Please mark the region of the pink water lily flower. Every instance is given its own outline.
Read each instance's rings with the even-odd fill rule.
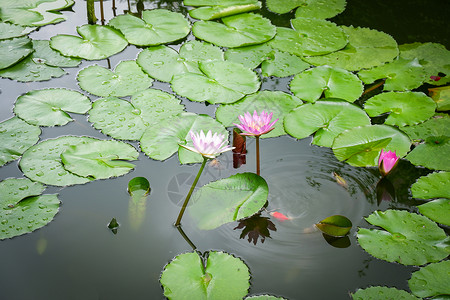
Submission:
[[[382,148],[379,158],[378,164],[379,170],[382,176],[386,176],[395,166],[397,163],[399,158],[396,154],[396,153],[389,150],[390,151],[386,151]]]
[[[179,145],[189,150],[200,154],[204,157],[209,158],[214,158],[218,155],[224,152],[234,149],[235,148],[227,145],[227,140],[225,140],[225,135],[216,133],[212,134],[211,130],[208,131],[206,135],[201,129],[200,133],[196,133],[191,130],[189,133],[193,142],[193,147],[185,145]]]
[[[259,116],[255,109],[253,116],[247,111],[243,116],[239,115],[238,117],[241,123],[241,124],[233,124],[244,132],[239,134],[243,135],[252,136],[259,136],[263,134],[267,133],[274,129],[274,124],[279,120],[277,119],[271,123],[273,113],[268,114],[263,110]]]

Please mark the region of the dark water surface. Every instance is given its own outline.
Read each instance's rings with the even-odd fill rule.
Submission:
[[[237,222],[225,225],[213,231],[201,231],[194,226],[188,214],[183,218],[183,229],[199,251],[222,250],[244,259],[252,274],[250,294],[267,293],[293,299],[350,299],[349,292],[374,285],[383,285],[408,290],[407,282],[414,268],[385,262],[371,257],[358,246],[355,235],[358,226],[369,227],[363,218],[377,209],[408,208],[411,202],[407,187],[423,172],[404,162],[399,165],[395,182],[398,194],[398,202],[383,202],[378,206],[375,194],[375,185],[379,177],[375,169],[355,168],[337,161],[330,149],[311,146],[309,138],[299,141],[284,135],[284,137],[261,140],[262,174],[270,186],[269,205],[260,218],[271,218],[270,236],[262,243],[261,237],[254,243],[240,237],[242,230]],[[166,263],[179,254],[193,250],[172,225],[180,208],[179,203],[185,196],[200,165],[181,166],[175,156],[163,162],[153,161],[141,153],[136,169],[125,176],[113,179],[96,181],[83,185],[60,188],[50,187],[43,193],[58,193],[62,203],[60,211],[49,225],[31,234],[0,241],[0,299],[12,300],[35,299],[164,299],[159,277]],[[448,47],[448,28],[444,15],[449,11],[449,1],[353,1],[348,1],[346,11],[332,20],[339,24],[370,27],[391,34],[400,43],[439,41]],[[80,69],[95,63],[106,67],[108,62],[104,61],[84,62],[77,68],[68,68],[65,76],[47,82],[19,83],[6,79],[0,79],[0,122],[13,116],[12,109],[17,96],[32,90],[53,87],[61,87],[78,90],[76,75]],[[346,215],[354,224],[349,237],[350,246],[341,248],[330,245],[319,232],[312,230],[312,224],[334,214]],[[255,172],[254,143],[249,139],[247,164],[238,169],[233,169],[231,153],[221,155],[216,164],[207,165],[198,185],[241,172]],[[76,27],[86,23],[85,1],[76,1],[72,12],[63,12],[69,19],[61,24],[45,26],[30,35],[34,39],[47,39],[59,33],[76,34]],[[40,140],[66,135],[85,135],[105,139],[104,135],[92,128],[85,115],[73,115],[76,121],[62,127],[44,128]],[[145,176],[150,182],[152,190],[147,202],[140,210],[143,220],[139,225],[139,213],[129,210],[128,180],[138,176]],[[135,59],[140,50],[134,46],[128,46],[125,51],[110,58],[111,66],[116,66],[121,60]],[[183,99],[187,111],[214,115],[215,106],[191,102]],[[0,168],[0,180],[12,177],[24,177],[15,161]],[[286,91],[290,78],[264,80],[262,89]],[[178,2],[160,1],[161,7],[185,12]],[[114,216],[121,225],[116,236],[106,226]],[[280,211],[291,219],[283,222],[269,216],[270,211]],[[337,184],[332,175],[335,171],[348,182],[348,189]],[[269,14],[276,24],[286,23],[289,18]],[[117,1],[117,15],[128,8],[127,2]],[[111,0],[105,3],[107,21],[112,17]],[[170,91],[168,84],[155,82],[153,88]],[[145,9],[156,8],[156,4],[146,0]],[[131,2],[132,11],[136,10],[136,2]]]

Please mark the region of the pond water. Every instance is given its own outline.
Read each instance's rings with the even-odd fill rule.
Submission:
[[[269,184],[269,196],[267,210],[262,212],[258,224],[269,224],[270,237],[249,240],[248,236],[240,238],[244,226],[249,224],[229,223],[209,232],[197,229],[188,215],[183,218],[183,230],[200,252],[222,250],[243,259],[248,266],[252,276],[249,294],[267,293],[291,299],[350,299],[349,293],[368,286],[383,285],[408,290],[407,282],[415,268],[386,262],[372,257],[357,244],[355,234],[358,226],[369,227],[363,218],[377,209],[398,208],[413,210],[408,188],[419,176],[428,173],[402,160],[392,179],[397,191],[397,201],[377,203],[375,186],[379,178],[378,171],[373,168],[357,168],[338,161],[330,149],[310,145],[311,139],[296,140],[287,136],[261,140],[261,174]],[[0,298],[9,300],[39,299],[164,299],[159,277],[165,265],[176,255],[193,250],[173,225],[183,200],[200,165],[180,165],[176,155],[163,162],[151,160],[141,153],[135,169],[125,176],[68,187],[47,187],[45,193],[58,193],[62,204],[59,212],[49,225],[33,233],[1,241]],[[448,47],[448,28],[443,12],[448,11],[440,1],[348,1],[346,11],[332,20],[338,24],[370,27],[393,35],[399,44],[420,41],[439,42]],[[13,117],[12,108],[18,96],[32,90],[53,87],[61,87],[78,90],[76,76],[79,70],[94,63],[107,67],[107,60],[93,62],[85,61],[77,68],[67,68],[68,75],[45,82],[20,83],[7,79],[0,79],[0,121]],[[231,153],[222,154],[216,163],[207,165],[198,186],[238,173],[255,171],[254,140],[247,139],[247,163],[235,170]],[[30,35],[34,39],[48,39],[57,34],[76,34],[75,27],[86,23],[85,1],[76,1],[72,11],[63,12],[69,19],[59,24],[45,26]],[[354,224],[348,239],[333,243],[311,227],[315,223],[334,214],[346,215]],[[40,140],[66,135],[90,136],[105,139],[104,135],[92,127],[86,116],[73,114],[75,121],[61,127],[43,128]],[[128,181],[137,176],[147,177],[151,186],[151,192],[146,202],[137,209],[133,208],[127,189]],[[264,80],[261,89],[287,91],[290,78],[268,78]],[[217,106],[183,100],[186,110],[213,116]],[[186,13],[186,9],[177,1],[144,1],[145,9],[160,7]],[[112,67],[123,60],[135,59],[141,49],[129,45],[125,50],[109,59]],[[12,177],[24,177],[16,161],[0,167],[0,180]],[[130,7],[136,11],[136,2],[116,1],[118,15]],[[276,25],[287,24],[291,16],[278,16],[266,12]],[[121,225],[115,235],[106,226],[114,216]],[[270,216],[271,211],[280,211],[290,219],[282,222]],[[155,81],[152,87],[171,92],[168,84]],[[112,18],[111,1],[106,1],[105,20]],[[349,187],[337,185],[333,172],[345,179]],[[133,146],[139,147],[138,142],[131,142]]]

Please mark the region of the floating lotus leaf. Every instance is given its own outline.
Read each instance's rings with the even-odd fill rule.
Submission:
[[[424,67],[424,71],[426,75],[427,83],[435,85],[443,85],[450,82],[450,66],[448,62],[450,61],[450,51],[446,49],[443,45],[436,43],[414,43],[410,44],[399,45],[400,52],[400,56],[406,59],[412,59],[417,58],[420,64]],[[437,81],[430,76],[436,76],[440,78]]]
[[[207,43],[196,41],[190,41],[181,45],[180,53],[169,47],[165,46],[161,46],[149,47],[140,52],[137,59],[137,63],[142,67],[142,69],[152,77],[165,82],[171,82],[173,75],[190,72],[201,74],[198,65],[198,61],[219,60],[223,60],[223,53],[220,48]]]
[[[173,259],[170,263],[165,266],[160,278],[160,282],[164,289],[164,295],[169,299],[241,299],[248,293],[250,274],[248,268],[242,260],[224,252],[210,251],[205,262],[196,252],[180,254]]]
[[[412,90],[421,86],[426,79],[423,66],[419,63],[417,59],[403,59],[401,57],[395,60],[368,70],[363,70],[358,73],[359,78],[366,84],[370,84],[379,79],[385,79],[384,87],[383,90],[388,91],[401,91]]]
[[[314,65],[329,65],[335,67],[339,67],[351,71],[356,71],[367,68],[371,68],[391,61],[398,56],[399,50],[396,42],[391,36],[386,33],[367,28],[357,28],[342,26],[341,27],[348,36],[349,43],[341,50],[331,53],[325,55],[305,57],[304,60]]]
[[[331,18],[341,13],[345,10],[346,0],[303,0],[304,3],[298,7],[295,13],[296,18],[302,17],[325,19]]]
[[[423,199],[442,198],[450,198],[450,191],[448,187],[450,183],[450,172],[436,172],[429,175],[420,177],[411,187],[412,196],[415,198]]]
[[[347,217],[340,215],[334,215],[324,219],[316,224],[315,225],[317,228],[327,235],[337,237],[342,237],[348,234],[351,229],[352,225],[352,223]]]
[[[143,152],[153,159],[158,160],[164,160],[168,158],[178,151],[179,153],[179,159],[181,163],[203,162],[203,158],[200,154],[194,153],[178,145],[183,144],[194,147],[188,131],[200,132],[202,129],[205,133],[209,130],[225,135],[226,140],[228,137],[228,133],[220,123],[208,116],[204,115],[199,115],[192,113],[182,113],[171,119],[159,123],[146,130],[140,140],[140,145]]]
[[[92,94],[103,97],[112,96],[122,97],[123,96],[128,96],[148,88],[152,85],[153,79],[143,72],[139,65],[134,61],[121,61],[115,68],[114,72],[106,68],[96,65],[92,65],[81,70],[78,74],[77,78],[79,82],[79,86],[84,90]]]
[[[211,6],[230,5],[251,4],[257,2],[256,0],[183,0],[183,4],[187,6]]]
[[[203,230],[212,230],[224,224],[242,219],[251,216],[259,211],[267,201],[268,193],[268,187],[266,181],[261,177],[253,173],[234,174],[228,178],[218,180],[203,186],[194,193],[191,200],[191,205],[187,208],[190,214],[199,228]]]
[[[437,106],[437,111],[445,111],[450,110],[450,86],[446,86],[442,87],[430,88],[428,89],[430,97],[436,102]]]
[[[105,179],[113,177],[117,177],[126,174],[133,169],[135,165],[126,161],[138,159],[139,154],[133,146],[123,142],[111,140],[99,140],[86,143],[80,143],[66,148],[61,154],[61,159],[65,169],[79,176],[97,179]]]
[[[441,159],[444,157],[448,157],[450,154],[450,139],[448,135],[443,136],[436,136],[430,137],[425,139],[425,142],[418,145],[405,157],[408,160],[414,165],[418,166],[422,166],[434,170],[439,170],[450,171],[450,161],[446,159]]]
[[[421,268],[417,271],[412,274],[411,279],[409,279],[408,283],[412,293],[419,297],[425,298],[432,297],[435,299],[446,299],[450,293],[450,288],[448,284],[450,280],[450,275],[449,271],[450,267],[450,261],[446,260],[438,263],[431,264],[427,266]],[[441,296],[442,298],[438,297]]]
[[[11,39],[4,40],[0,40],[0,53],[2,53],[2,56],[0,56],[0,69],[3,69],[15,64],[15,63],[19,61],[33,52],[33,47],[31,41],[28,37],[19,37]]]
[[[89,182],[91,179],[79,176],[68,171],[64,168],[60,156],[68,147],[88,143],[98,140],[87,137],[63,136],[55,139],[46,140],[31,147],[24,153],[19,163],[19,165],[24,175],[31,179],[31,180],[41,182],[48,185],[63,186],[78,184],[83,184]]]
[[[246,13],[222,18],[222,23],[210,21],[199,21],[195,22],[192,28],[193,34],[198,38],[219,46],[232,48],[263,43],[273,38],[276,32],[275,26],[271,24],[270,20],[265,18],[258,14]]]
[[[32,196],[39,196],[46,188],[40,183],[34,182],[26,178],[8,178],[0,182],[0,204],[3,210],[8,207],[12,207],[25,198]]]
[[[273,296],[265,294],[263,295],[252,296],[244,298],[246,300],[287,300],[286,298]]]
[[[435,222],[448,226],[450,226],[450,199],[437,199],[418,206],[419,212]]]
[[[275,50],[267,56],[261,65],[261,69],[262,75],[266,77],[270,76],[285,77],[293,75],[301,72],[310,67],[310,64],[306,63],[302,59],[295,55],[292,55],[286,52],[282,52]]]
[[[130,44],[142,46],[157,45],[168,43],[181,39],[187,36],[190,31],[190,26],[189,22],[182,14],[163,9],[155,9],[151,10],[146,10],[142,12],[142,18],[139,18],[130,14],[125,14],[117,16],[110,20],[109,25],[121,31]]]
[[[37,28],[33,27],[26,27],[19,25],[4,22],[0,22],[0,40],[13,38],[16,37],[20,37],[28,34]]]
[[[295,95],[301,99],[310,102],[314,102],[323,96],[326,98],[339,98],[349,102],[353,102],[360,97],[364,89],[362,83],[356,75],[343,69],[326,66],[322,66],[320,67],[312,68],[296,75],[292,80],[290,84],[290,89],[293,93]]]
[[[291,111],[284,119],[284,126],[287,133],[296,138],[300,139],[305,138],[314,133],[314,137],[312,143],[319,146],[332,147],[334,140],[338,135],[346,130],[359,126],[371,125],[370,119],[364,111],[357,106],[344,101],[334,101],[331,99],[326,101],[318,101],[314,103],[309,103],[298,107]]]
[[[18,159],[26,150],[37,142],[41,133],[41,129],[37,126],[31,125],[16,117],[14,117],[0,123],[0,166],[1,166],[11,161]]]
[[[183,111],[184,106],[180,104],[180,100],[172,95],[162,91],[154,89],[148,89],[132,96],[131,102],[114,97],[100,99],[94,102],[93,107],[89,112],[89,121],[92,122],[95,128],[100,130],[105,134],[117,139],[135,140],[139,140],[147,127],[155,125],[157,123],[170,119]]]
[[[187,73],[175,75],[171,82],[172,88],[178,95],[186,97],[191,100],[200,102],[205,101],[213,104],[218,103],[233,103],[247,95],[258,91],[260,84],[258,77],[255,72],[239,64],[228,61],[207,61],[205,62],[199,62],[199,68],[203,74],[191,73]]]
[[[423,216],[405,211],[393,210],[388,210],[384,211],[376,211],[365,219],[372,225],[378,226],[386,230],[360,228],[357,234],[358,241],[362,248],[375,257],[391,262],[397,262],[404,265],[422,265],[431,262],[439,261],[448,256],[450,252],[450,246],[445,244],[448,238],[443,229],[439,228],[436,223]]]
[[[408,137],[400,131],[392,127],[385,125],[369,125],[367,126],[355,127],[343,132],[335,138],[332,148],[335,155],[340,161],[344,160],[351,165],[356,166],[378,166],[378,157],[381,149],[395,151],[398,157],[403,157],[410,150],[410,141]]]
[[[50,46],[54,49],[60,52],[65,56],[77,57],[89,60],[98,60],[106,58],[122,51],[128,44],[127,40],[122,35],[119,31],[107,26],[95,25],[90,25],[86,24],[77,28],[77,32],[82,37],[60,34],[52,37],[50,41]]]
[[[16,24],[26,26],[41,26],[63,21],[67,18],[57,11],[71,7],[75,3],[74,0],[29,0],[25,1],[7,0],[2,0],[0,4],[0,19],[5,22],[6,21]]]
[[[383,300],[387,299],[406,300],[418,300],[420,299],[411,294],[403,290],[399,290],[395,288],[383,287],[379,286],[370,287],[365,289],[358,289],[355,293],[351,295],[353,300]]]
[[[33,90],[17,98],[14,109],[14,113],[29,124],[41,126],[47,126],[64,125],[73,120],[67,112],[82,114],[86,113],[91,107],[90,99],[79,92],[67,89],[55,88],[56,89]]]
[[[77,67],[81,63],[81,59],[72,57],[63,56],[60,52],[53,50],[50,46],[50,42],[47,40],[33,40],[33,47],[35,51],[32,55],[34,60],[41,63],[44,63],[50,66],[59,67]]]
[[[299,6],[304,5],[308,1],[304,0],[286,0],[282,1],[276,0],[266,0],[266,5],[269,10],[276,13],[282,14],[287,13]]]
[[[230,4],[229,5],[225,4],[218,5],[212,6],[205,6],[198,8],[193,9],[189,11],[189,15],[193,18],[203,20],[211,20],[225,17],[242,13],[244,13],[256,10],[261,9],[262,5],[260,1],[253,1],[252,3]]]
[[[233,123],[240,123],[238,116],[248,112],[253,113],[255,109],[260,114],[263,110],[269,113],[273,113],[272,121],[279,119],[275,125],[274,129],[270,132],[261,136],[263,138],[280,136],[286,134],[286,133],[283,127],[283,118],[294,108],[304,103],[301,100],[294,96],[280,91],[261,91],[254,94],[246,96],[245,98],[232,104],[219,106],[216,111],[216,119],[226,127],[233,126]]]
[[[447,131],[450,126],[450,117],[446,114],[436,114],[433,118],[429,119],[423,123],[412,126],[399,127],[400,129],[406,133],[412,140],[426,140],[431,137],[443,136],[448,135],[448,131]]]
[[[225,55],[225,59],[241,64],[251,69],[254,69],[260,65],[268,56],[273,50],[267,43],[263,43],[263,44],[247,46],[236,48],[230,48],[226,50]]]
[[[435,112],[436,104],[431,98],[420,92],[409,92],[388,92],[379,94],[367,100],[364,105],[364,109],[368,114],[369,116],[374,117],[385,113],[389,113],[389,115],[385,121],[385,124],[401,126],[412,125],[423,122],[433,116]]]

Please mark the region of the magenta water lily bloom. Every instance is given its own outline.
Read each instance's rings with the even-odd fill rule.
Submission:
[[[263,110],[259,116],[256,111],[256,109],[252,116],[248,111],[243,116],[239,115],[238,117],[241,123],[242,124],[235,124],[240,130],[245,131],[240,135],[255,136],[259,136],[263,134],[267,133],[274,129],[274,126],[278,119],[272,122],[271,121],[273,113],[268,114]]]
[[[386,151],[382,148],[379,158],[378,164],[379,170],[382,176],[386,176],[395,166],[397,163],[399,158],[396,154],[396,153],[389,150],[390,151]]]
[[[214,158],[218,155],[224,152],[234,149],[235,148],[227,145],[227,140],[225,139],[225,135],[216,133],[212,134],[211,130],[209,130],[206,135],[202,130],[198,133],[191,131],[189,133],[193,142],[193,147],[188,146],[184,145],[179,145],[189,150],[200,154],[204,157],[209,158]]]

